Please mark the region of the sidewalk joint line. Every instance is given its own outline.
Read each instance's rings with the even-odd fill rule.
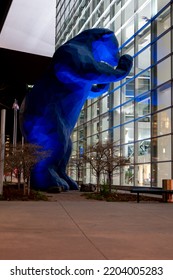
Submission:
[[[61,206],[72,221],[80,231],[82,234],[92,245],[104,258],[104,259],[108,260],[108,259],[100,249],[96,246],[95,245],[90,238],[89,239],[85,233],[78,224],[73,218],[70,214],[66,209],[63,204],[59,201],[58,202]]]

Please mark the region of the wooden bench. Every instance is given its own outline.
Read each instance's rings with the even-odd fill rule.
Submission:
[[[173,190],[167,190],[162,188],[150,187],[132,187],[131,192],[132,193],[136,193],[137,195],[137,203],[139,203],[140,199],[139,193],[140,194],[148,194],[163,195],[163,202],[167,202],[167,197],[169,194],[173,194]]]

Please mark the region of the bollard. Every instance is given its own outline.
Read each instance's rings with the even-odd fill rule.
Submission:
[[[162,182],[162,186],[164,190],[173,190],[173,179],[163,179]],[[168,202],[169,202],[173,203],[173,194],[169,194],[170,193],[166,194],[163,194],[163,201]]]

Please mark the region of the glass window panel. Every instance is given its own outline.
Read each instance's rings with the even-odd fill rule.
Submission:
[[[92,104],[92,99],[87,99],[86,103],[88,107],[89,106]]]
[[[107,114],[105,116],[101,117],[100,122],[100,131],[103,131],[108,129],[109,127],[109,118]]]
[[[112,26],[113,24],[113,29],[115,33],[116,37],[117,35],[120,36],[121,36],[120,27],[121,29],[121,13],[118,17],[117,16],[115,21],[113,21]],[[122,42],[120,41],[118,40],[118,42]]]
[[[73,142],[73,154],[76,154],[77,148],[77,142]]]
[[[91,137],[91,145],[93,145],[99,141],[99,135],[97,134],[93,135]]]
[[[88,164],[86,164],[86,171],[85,175],[86,173],[84,180],[85,178],[85,183],[91,183],[91,176],[94,176],[90,174],[92,173],[91,172],[90,165]]]
[[[127,124],[122,126],[121,127],[122,143],[128,143],[133,141],[134,139],[134,122],[131,122]]]
[[[147,93],[143,95],[141,95],[138,97],[136,97],[135,102],[135,108],[136,118],[139,117],[146,115],[150,113],[151,105],[150,95],[151,94]]]
[[[110,11],[111,19],[115,16],[120,9],[121,7],[121,1],[116,1],[112,6]],[[114,31],[119,29],[121,25],[120,17],[116,18],[118,19],[112,21],[109,27],[110,29]]]
[[[157,35],[160,35],[161,34],[171,26],[170,13],[170,8],[169,8],[165,10],[164,10],[162,14],[158,15],[160,16],[158,17],[156,23],[157,21]],[[162,1],[164,0],[160,1],[161,2],[166,2],[165,5],[169,2],[166,0]]]
[[[133,163],[134,159],[134,143],[129,143],[127,146],[127,148],[125,147],[126,145],[123,145],[122,148],[124,147],[124,149],[122,149],[122,155],[125,156],[129,157],[130,158],[130,162]]]
[[[134,183],[134,166],[130,165],[131,166],[125,166],[121,168],[121,185],[133,185]]]
[[[91,145],[91,137],[87,137],[87,144],[86,142],[87,147]]]
[[[157,5],[157,9],[158,11],[165,6],[168,2],[167,0],[159,0],[155,2],[158,4]]]
[[[123,47],[122,51],[122,55],[124,54],[128,54],[133,57],[134,57],[134,38],[132,38],[128,44]],[[132,77],[133,77],[134,73],[134,62],[132,66],[132,67],[130,71],[130,72],[126,78],[126,80]]]
[[[67,8],[66,7],[64,15],[64,16],[66,20],[67,15],[68,17],[69,9]]]
[[[106,131],[100,134],[100,139],[102,143],[106,143],[109,139],[109,135],[108,131]]]
[[[151,74],[150,70],[147,70],[135,79],[135,83],[136,95],[140,95],[139,94],[147,92],[149,89],[150,91],[151,83]]]
[[[103,26],[106,26],[110,21],[110,14],[109,14],[105,15],[105,16],[103,20]]]
[[[146,69],[147,68],[151,65],[150,54],[150,47],[148,47],[148,48],[143,51],[143,52],[138,55],[138,72],[142,72],[141,71]]]
[[[120,88],[119,88],[114,92],[110,94],[113,94],[113,107],[115,107],[119,105],[120,105]],[[118,85],[113,84],[113,86],[115,89]]]
[[[168,109],[153,115],[153,123],[152,121],[153,127],[152,126],[153,131],[153,136],[157,136],[166,134],[171,133],[171,109]]]
[[[150,0],[147,4],[147,1],[141,1],[142,3],[140,4],[139,0],[138,3],[138,8],[140,8],[138,14],[137,12],[138,18],[138,29],[139,29],[143,26],[145,25],[149,18],[150,19],[151,17],[151,2]],[[144,8],[142,9],[141,10],[141,5]]]
[[[133,162],[134,152],[134,144],[132,143],[128,143],[130,144],[122,145],[121,148],[121,154],[122,156],[131,158],[131,162]]]
[[[126,42],[129,38],[133,36],[134,32],[134,19],[133,19],[129,22],[128,23],[128,24],[124,26],[124,28],[122,30],[122,44]],[[128,47],[126,46],[127,49],[128,48],[130,47],[130,45]],[[126,22],[125,20],[124,22]]]
[[[135,85],[137,93],[138,94],[146,92],[150,89],[150,73],[149,71],[145,72],[147,73],[147,76],[143,75],[140,76],[136,78]]]
[[[92,127],[91,122],[88,122],[87,125],[87,136],[90,136],[91,134],[91,129]]]
[[[109,108],[108,105],[108,95],[107,95],[101,99],[100,102],[100,112],[101,114],[107,112]]]
[[[135,130],[136,140],[142,140],[146,138],[149,138],[151,133],[150,132],[150,125],[151,127],[150,120],[150,116],[145,117],[140,119],[136,122],[135,123]]]
[[[113,185],[116,186],[120,185],[120,175],[114,175],[113,178]],[[119,172],[120,172],[120,171],[119,170]]]
[[[127,122],[134,119],[134,101],[129,101],[131,102],[127,102],[126,105],[125,103],[122,109],[122,111],[124,115],[124,122]]]
[[[91,107],[90,105],[87,109],[87,121],[91,120],[91,115],[92,117],[91,112]]]
[[[170,136],[160,137],[157,139],[157,160],[160,161],[164,161],[171,160],[171,136],[169,135]]]
[[[169,107],[171,103],[171,84],[170,82],[166,84],[165,84],[159,88],[158,87],[157,94],[157,108],[158,110],[162,109],[166,107]]]
[[[131,80],[131,82],[129,77],[127,77],[126,80],[127,81],[126,88],[126,97],[129,98],[133,97],[134,95],[134,80]]]
[[[77,131],[74,130],[72,134],[72,142],[78,141],[77,140]]]
[[[171,162],[166,162],[162,163],[156,163],[152,165],[152,185],[158,187],[162,187],[162,183],[164,179],[171,179]]]
[[[134,15],[134,0],[130,1],[128,5],[126,7],[123,12],[124,16],[124,18],[125,22]],[[127,2],[125,1],[124,1],[125,3]]]
[[[99,119],[98,118],[93,121],[92,122],[91,129],[91,133],[94,134],[99,133]]]
[[[157,41],[157,59],[159,60],[166,56],[167,55],[171,52],[171,42],[170,44],[171,40],[170,42],[171,38],[171,34],[169,31],[168,33]]]
[[[134,87],[134,81],[132,81],[128,84],[125,84],[125,85],[121,87],[121,106],[124,102],[125,103],[130,99],[133,97],[134,93],[133,89]],[[128,78],[125,79],[128,80]]]
[[[162,62],[157,65],[157,84],[159,85],[165,82],[166,82],[171,79],[171,71],[167,70],[170,69],[171,69],[171,59],[170,57],[168,58]]]
[[[92,17],[92,25],[94,25],[99,18],[100,12],[99,14],[99,10],[95,12]]]
[[[117,126],[120,125],[120,107],[116,108],[113,112],[113,126]]]
[[[149,25],[138,34],[136,35],[137,49],[138,51],[142,51],[146,46],[147,48],[147,45],[149,45],[151,40],[150,25]]]
[[[137,170],[136,174],[137,172],[136,176],[136,180],[135,185],[141,186],[150,187],[151,181],[151,166],[148,162],[147,164],[139,164],[136,169],[137,169],[136,172]]]
[[[143,163],[150,162],[151,146],[151,141],[149,140],[143,140],[141,141],[136,143],[137,152],[138,156],[138,159],[136,159],[136,162],[141,163]]]
[[[97,103],[95,103],[97,102],[93,103],[91,107],[91,110],[92,114],[91,112],[92,119],[96,117],[97,117]]]
[[[120,127],[118,127],[114,129],[113,132],[113,138],[115,142],[119,141],[120,139]]]
[[[122,35],[121,32],[116,33],[118,34],[115,33],[115,34],[117,38],[118,42],[121,42]]]
[[[142,6],[146,1],[147,3],[147,0],[139,0],[137,1],[138,3],[138,8]]]

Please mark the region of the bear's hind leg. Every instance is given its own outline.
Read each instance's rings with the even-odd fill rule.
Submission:
[[[31,173],[31,186],[35,189],[46,190],[52,187],[59,187],[63,189],[64,191],[69,190],[70,187],[69,186],[67,182],[62,178],[61,178],[55,170],[55,169],[51,167],[47,167],[47,169],[44,165],[44,167],[38,164],[33,170]]]
[[[71,139],[69,139],[67,151],[66,152],[58,167],[58,173],[59,177],[63,179],[68,184],[70,189],[73,190],[78,190],[79,188],[77,183],[71,178],[66,174],[66,168],[71,154],[72,148],[72,143]]]

